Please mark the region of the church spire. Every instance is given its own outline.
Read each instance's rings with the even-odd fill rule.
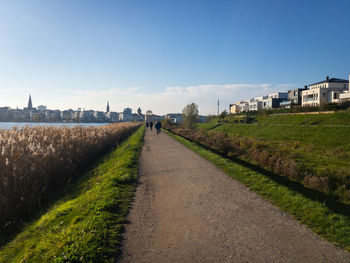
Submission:
[[[29,95],[28,108],[28,109],[32,109],[32,102],[31,95]]]
[[[110,110],[109,101],[107,101],[107,106],[106,111],[107,113],[111,111]]]

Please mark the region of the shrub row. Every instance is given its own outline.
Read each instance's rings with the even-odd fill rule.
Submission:
[[[117,124],[98,127],[76,127],[72,128],[62,127],[27,127],[20,129],[14,128],[10,130],[0,130],[0,232],[26,218],[33,216],[48,200],[51,195],[56,191],[65,187],[71,181],[77,177],[99,157],[104,153],[109,150],[128,136],[139,126],[135,124]]]
[[[307,187],[324,193],[330,196],[346,201],[350,201],[350,169],[340,168],[336,170],[327,168],[319,171],[314,171],[301,166],[295,160],[296,156],[289,152],[279,150],[275,148],[266,146],[261,139],[255,138],[251,138],[235,135],[229,135],[225,133],[202,130],[192,131],[188,129],[178,128],[173,128],[171,131],[186,138],[205,145],[225,155],[248,160],[253,162],[263,167],[276,174],[285,176],[294,181],[300,182]]]

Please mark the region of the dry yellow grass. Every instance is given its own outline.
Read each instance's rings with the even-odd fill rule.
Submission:
[[[31,216],[45,203],[52,193],[65,187],[71,180],[80,175],[83,170],[92,163],[105,152],[120,142],[134,131],[139,126],[136,124],[125,123],[96,127],[76,127],[72,128],[62,127],[26,127],[21,129],[15,128],[8,130],[0,130],[0,232],[5,229],[23,219]]]

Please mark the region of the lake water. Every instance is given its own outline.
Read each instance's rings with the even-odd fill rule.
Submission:
[[[38,126],[61,126],[70,127],[81,126],[85,127],[94,126],[101,126],[109,124],[107,123],[40,123],[22,122],[0,122],[0,129],[10,129],[15,126],[16,126],[19,128],[27,126],[31,127]]]

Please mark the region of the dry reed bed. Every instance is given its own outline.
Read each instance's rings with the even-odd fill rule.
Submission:
[[[139,126],[136,124],[130,124],[126,123],[94,127],[76,127],[72,128],[64,127],[27,127],[19,129],[15,127],[10,130],[0,130],[0,232],[23,219],[32,216],[48,199],[53,192],[63,188],[73,179],[78,176],[104,153],[114,147],[132,133]]]
[[[343,167],[336,169],[324,169],[321,171],[315,171],[299,166],[295,160],[296,156],[291,153],[267,146],[259,138],[251,138],[235,135],[230,135],[220,132],[198,130],[200,131],[192,131],[188,129],[177,128],[175,129],[169,129],[174,133],[180,135],[193,141],[198,142],[218,151],[225,155],[251,160],[254,162],[276,174],[282,175],[290,179],[301,183],[308,188],[313,189],[333,197],[338,198],[346,202],[350,202],[350,170]]]

